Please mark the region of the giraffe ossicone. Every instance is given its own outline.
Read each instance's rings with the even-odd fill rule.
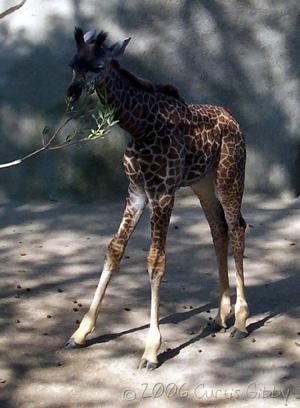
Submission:
[[[239,125],[228,109],[218,106],[190,104],[185,101],[173,85],[159,85],[139,78],[130,72],[121,67],[117,59],[122,58],[129,40],[122,40],[108,47],[106,33],[101,32],[97,35],[88,35],[89,41],[85,41],[83,31],[77,27],[75,34],[77,52],[70,64],[73,70],[73,79],[67,91],[68,98],[73,101],[79,98],[84,87],[88,73],[95,73],[96,87],[99,91],[105,89],[109,103],[114,106],[119,125],[131,135],[131,140],[124,154],[124,168],[129,181],[128,198],[119,229],[108,246],[103,269],[95,294],[88,312],[66,346],[68,348],[84,345],[89,334],[94,330],[102,301],[113,272],[118,268],[128,241],[135,228],[148,202],[150,210],[151,234],[151,244],[147,261],[151,292],[150,326],[140,366],[150,370],[157,366],[161,337],[159,326],[159,298],[160,284],[165,272],[166,257],[165,252],[166,237],[174,202],[175,192],[182,186],[190,186],[199,199],[210,227],[217,259],[220,285],[219,309],[216,321],[220,327],[225,328],[227,319],[231,312],[228,275],[228,244],[231,244],[236,270],[236,288],[237,298],[234,311],[235,315],[234,333],[240,336],[247,334],[246,321],[249,313],[245,293],[243,263],[244,239],[246,224],[240,212],[244,186],[246,152],[245,141]]]

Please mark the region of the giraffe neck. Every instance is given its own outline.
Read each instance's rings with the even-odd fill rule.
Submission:
[[[128,80],[124,76],[118,66],[112,63],[110,67],[109,72],[104,84],[108,99],[108,102],[114,106],[116,110],[116,118],[119,122],[119,126],[130,133],[134,136],[138,136],[142,131],[145,124],[143,120],[143,111],[146,107],[143,107],[143,93],[130,84]]]
[[[150,82],[138,79],[128,72],[120,68],[117,62],[112,61],[109,70],[108,74],[101,88],[106,90],[108,102],[114,106],[116,110],[116,118],[119,122],[120,127],[129,132],[134,138],[138,139],[146,133],[150,132],[156,121],[163,92],[165,92],[164,96],[168,95],[174,99],[177,95],[177,90],[169,86],[162,87],[156,86]],[[178,96],[178,102],[183,103]]]

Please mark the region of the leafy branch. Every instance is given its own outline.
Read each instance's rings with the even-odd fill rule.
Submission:
[[[91,141],[102,139],[108,134],[113,126],[119,122],[115,119],[116,111],[114,107],[108,103],[107,95],[105,91],[97,91],[98,100],[91,94],[87,94],[81,101],[81,103],[75,106],[67,103],[65,111],[55,130],[46,143],[43,143],[43,146],[21,158],[4,164],[0,164],[0,169],[17,165],[34,156],[46,150],[55,150],[81,143]],[[66,125],[73,122],[73,129],[67,135],[64,142],[56,142],[57,138]],[[43,141],[49,132],[49,128],[45,127],[42,132]]]

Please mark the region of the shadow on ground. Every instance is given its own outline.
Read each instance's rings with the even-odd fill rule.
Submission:
[[[149,244],[148,216],[146,212],[129,244],[119,272],[114,277],[109,288],[95,333],[91,337],[85,350],[63,351],[62,346],[87,308],[97,282],[106,246],[117,227],[122,211],[122,203],[101,201],[96,205],[75,205],[61,202],[53,203],[29,204],[10,202],[1,206],[1,291],[0,347],[2,358],[0,372],[1,406],[6,407],[37,405],[44,407],[97,406],[126,406],[131,402],[123,396],[128,387],[135,391],[135,401],[143,399],[143,383],[148,383],[146,393],[152,393],[156,383],[181,385],[185,383],[189,390],[188,396],[191,406],[225,406],[229,399],[224,396],[225,389],[239,390],[240,397],[233,395],[229,398],[231,404],[247,403],[249,384],[256,384],[257,389],[274,386],[283,391],[290,390],[292,399],[297,397],[297,379],[300,375],[299,364],[300,337],[299,332],[300,281],[298,253],[300,244],[299,201],[270,200],[257,196],[246,196],[244,214],[249,225],[245,261],[247,292],[251,314],[249,321],[250,337],[238,342],[230,338],[228,333],[218,333],[213,337],[210,326],[217,307],[217,281],[216,262],[206,222],[196,200],[186,193],[181,193],[171,221],[168,243],[168,267],[161,293],[161,328],[164,340],[161,350],[159,369],[150,374],[138,373],[135,368],[142,353],[149,317],[149,290],[145,262]],[[203,383],[206,391],[220,389],[219,395],[197,394],[194,387]],[[183,396],[177,392],[172,397],[173,406],[181,406]],[[265,397],[265,403],[282,402],[282,398]],[[230,283],[234,284],[233,264],[231,259]],[[165,391],[160,400],[161,406],[168,402]],[[261,404],[257,393],[257,398],[253,398],[251,407]],[[142,402],[147,406],[153,401],[152,394]]]

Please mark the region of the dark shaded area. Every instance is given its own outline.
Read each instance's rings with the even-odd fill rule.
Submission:
[[[119,2],[89,1],[88,12],[83,1],[71,0],[72,15],[67,18],[60,15],[48,15],[46,39],[33,43],[27,40],[21,31],[16,35],[10,31],[8,20],[2,20],[0,28],[0,56],[3,63],[0,74],[3,78],[0,94],[0,108],[2,119],[0,123],[1,144],[0,161],[3,162],[21,156],[41,143],[40,131],[45,123],[53,125],[62,112],[64,93],[70,79],[71,73],[67,65],[73,53],[74,47],[72,35],[74,24],[87,28],[94,26],[109,31],[112,42],[117,39],[110,26],[116,25],[127,35],[131,35],[133,39],[122,64],[138,75],[161,83],[170,82],[177,86],[186,99],[198,103],[208,103],[227,106],[239,121],[246,135],[249,153],[248,158],[247,185],[249,189],[271,193],[278,193],[287,188],[299,193],[300,152],[298,131],[299,123],[299,60],[300,54],[299,27],[300,3],[295,1],[264,2],[259,9],[256,3],[236,1],[228,4],[218,0],[200,1],[196,0],[154,3],[137,0],[130,2]],[[122,153],[126,140],[110,135],[109,140],[78,150],[68,150],[46,154],[19,167],[2,170],[1,187],[4,194],[10,197],[68,196],[83,200],[91,200],[103,195],[118,194],[126,190],[127,183],[122,170]],[[34,129],[25,141],[20,139],[24,133],[24,121],[26,117],[35,122]]]

